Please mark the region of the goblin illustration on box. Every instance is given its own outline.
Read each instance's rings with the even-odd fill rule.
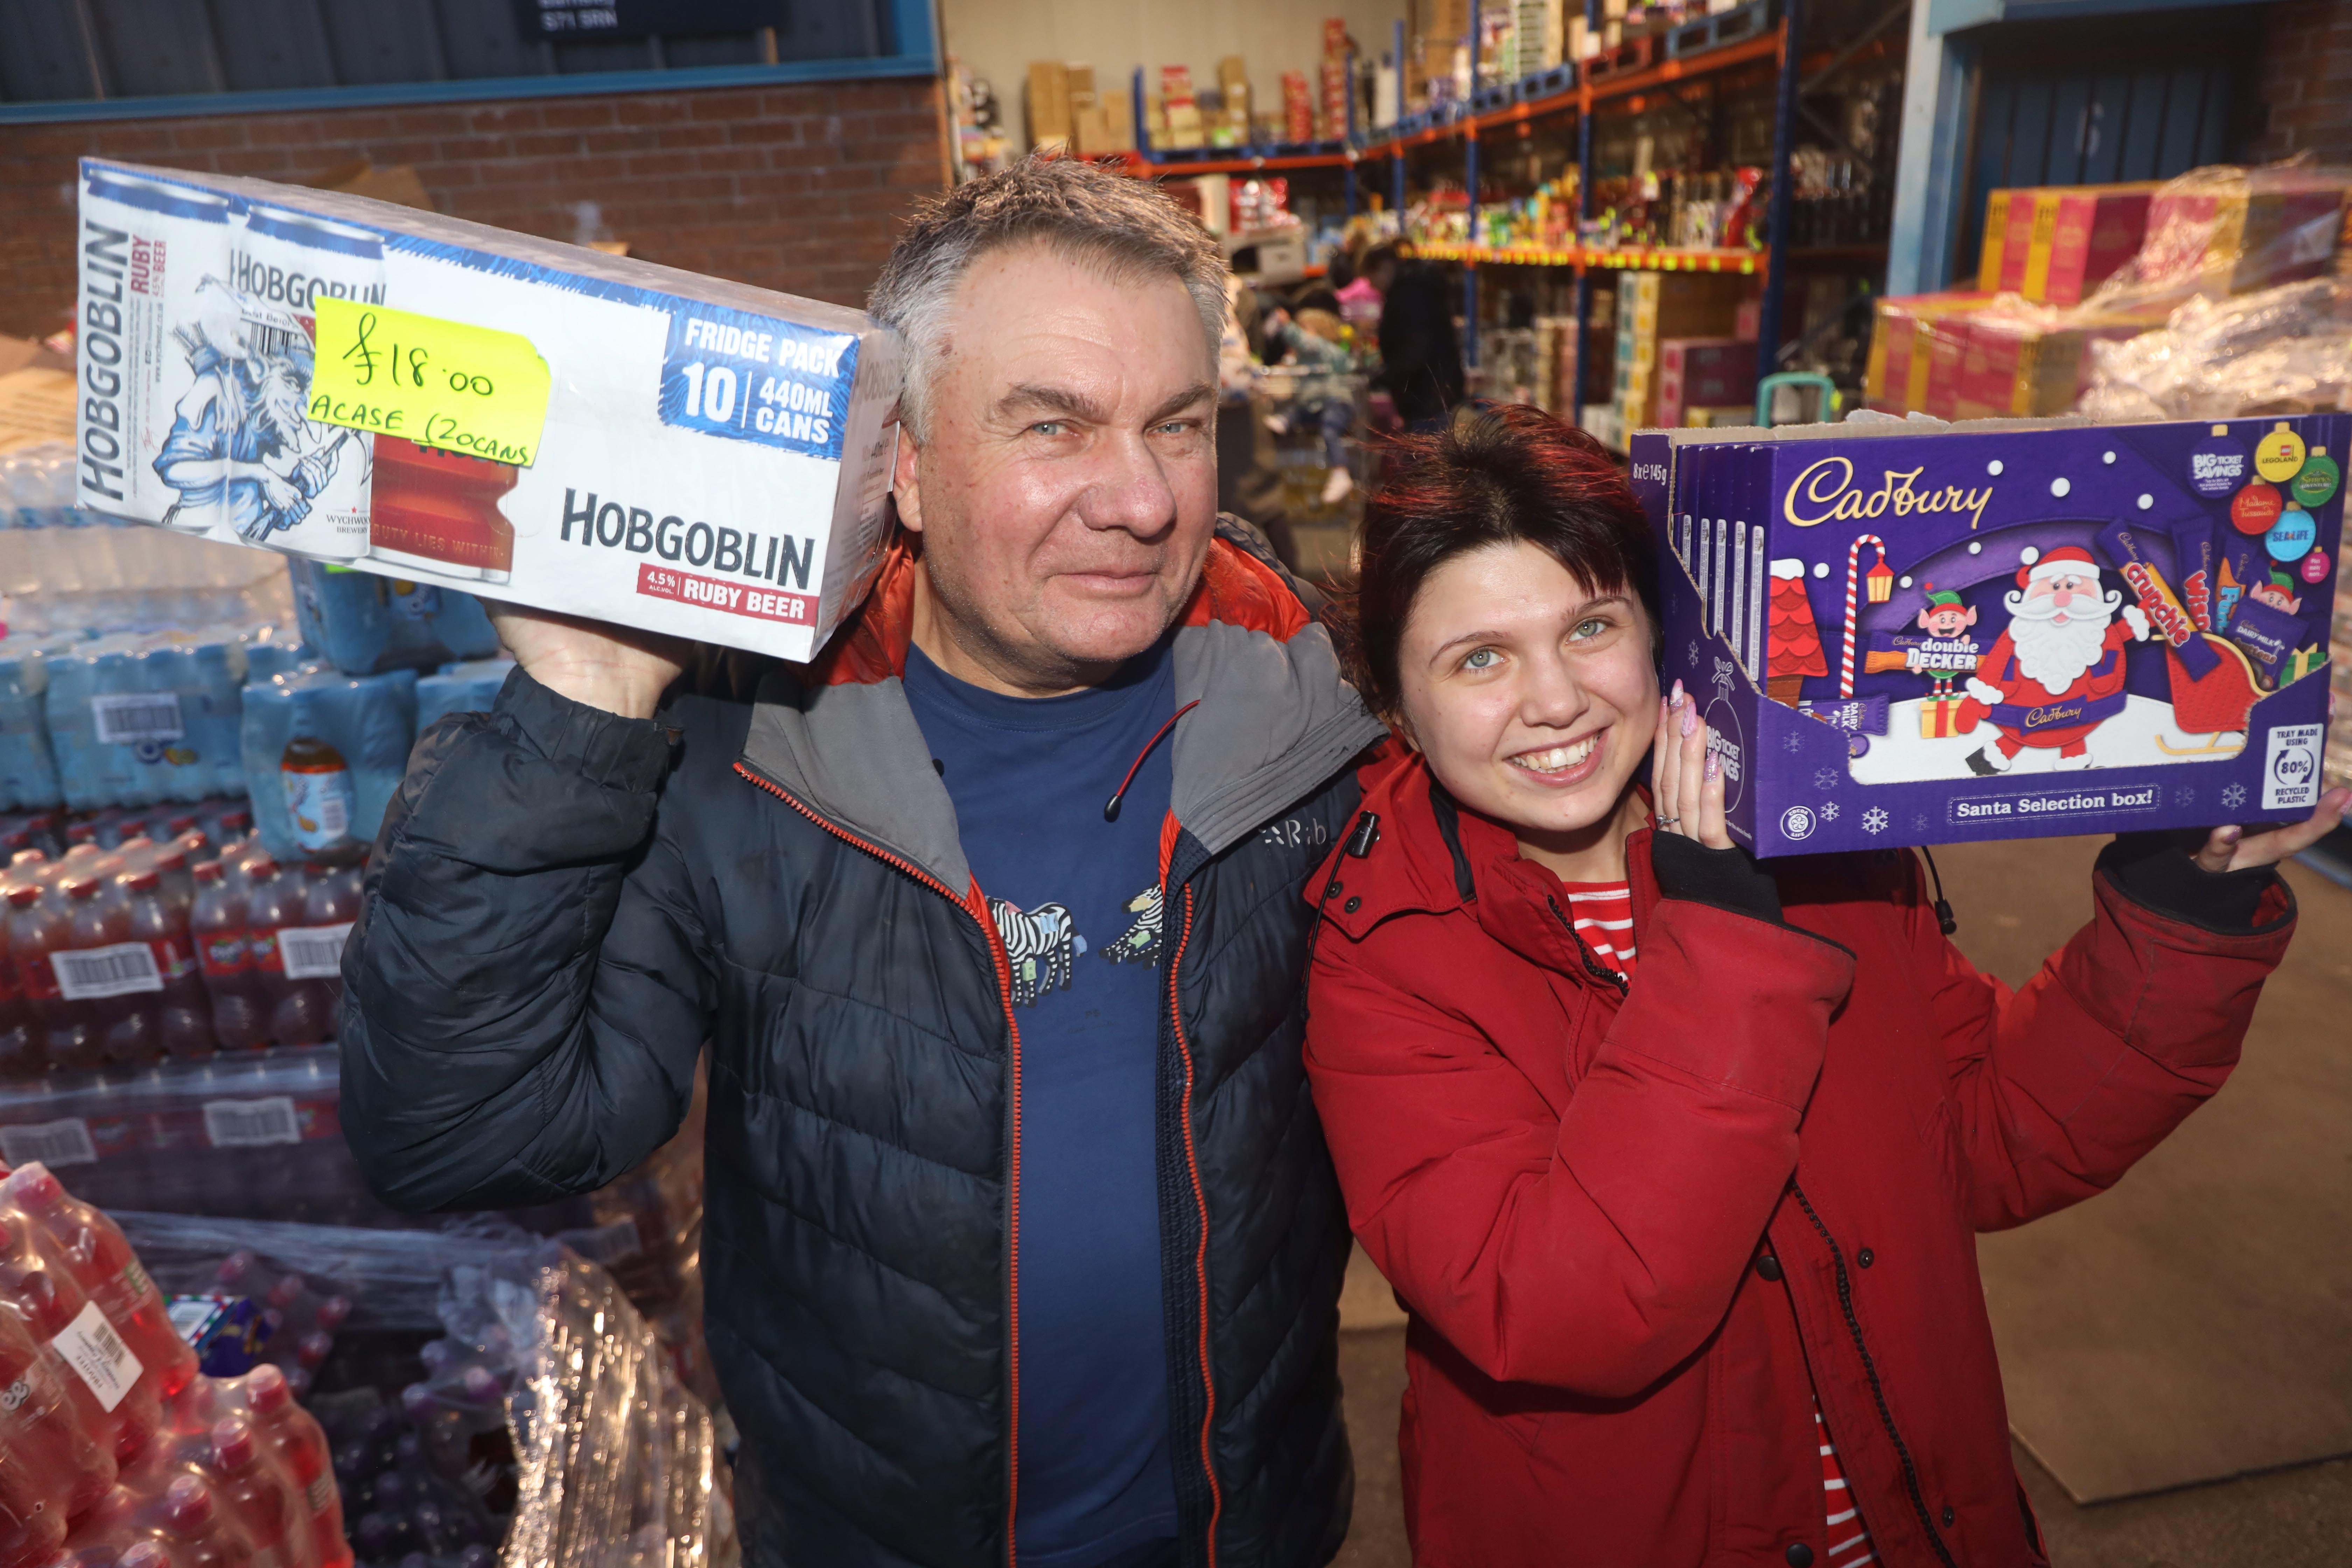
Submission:
[[[2325,664],[2335,562],[2319,548],[2315,512],[2338,502],[2339,460],[2281,419],[2249,443],[2223,425],[2183,452],[2178,426],[2080,432],[2090,443],[2016,441],[2011,458],[1978,458],[1970,474],[1922,473],[1914,443],[1887,443],[1883,464],[1864,442],[1843,447],[1801,470],[1774,501],[1774,545],[1762,676],[1767,696],[1848,731],[1849,772],[1859,784],[1969,777],[2216,760],[2243,752],[2254,703]],[[2044,454],[2090,468],[2075,474],[2027,460]]]

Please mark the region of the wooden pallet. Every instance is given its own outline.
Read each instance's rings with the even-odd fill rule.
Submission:
[[[1585,63],[1585,80],[1599,83],[1643,69],[1656,62],[1658,38],[1654,36],[1644,36],[1622,43],[1614,49],[1605,50]]]
[[[1751,0],[1737,8],[1682,24],[1665,34],[1665,56],[1672,58],[1686,58],[1753,39],[1767,33],[1777,18],[1777,0]]]

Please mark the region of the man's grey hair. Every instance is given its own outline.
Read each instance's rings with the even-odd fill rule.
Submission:
[[[1228,268],[1215,241],[1199,221],[1154,184],[1079,160],[1030,155],[1000,173],[962,184],[919,207],[896,244],[868,297],[868,312],[900,335],[906,360],[901,418],[917,441],[928,439],[931,381],[947,352],[949,303],[970,269],[983,255],[1018,244],[1037,243],[1118,281],[1173,278],[1193,299],[1213,361],[1222,340],[1228,307]]]

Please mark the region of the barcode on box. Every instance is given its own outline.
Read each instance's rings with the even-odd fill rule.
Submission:
[[[12,1168],[37,1161],[51,1168],[98,1163],[99,1156],[86,1121],[79,1118],[69,1118],[45,1123],[0,1127],[0,1155]]]
[[[285,974],[289,979],[338,979],[341,957],[352,921],[335,925],[312,928],[280,928],[278,934],[280,954]]]
[[[104,1410],[110,1413],[136,1383],[143,1368],[93,1300],[51,1342],[52,1348],[93,1392]]]
[[[145,943],[134,942],[101,948],[54,952],[49,958],[60,994],[68,1000],[100,999],[140,992],[161,992],[163,984],[152,952]]]
[[[250,1100],[215,1100],[205,1102],[202,1109],[208,1140],[215,1148],[254,1147],[279,1144],[298,1144],[302,1141],[299,1120],[292,1099],[281,1096]]]
[[[134,744],[144,742],[166,742],[181,740],[184,733],[180,700],[177,693],[136,693],[96,696],[89,699],[98,742],[104,744]]]

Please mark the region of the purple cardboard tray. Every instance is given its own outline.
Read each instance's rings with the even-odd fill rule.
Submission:
[[[1636,434],[1633,484],[1660,537],[1665,677],[1698,693],[1727,766],[1731,835],[1760,856],[2303,817],[2316,805],[2327,707],[2327,646],[2344,504],[2340,472],[2352,416],[2333,415],[2104,426],[1993,421],[1922,430],[1915,422]]]

